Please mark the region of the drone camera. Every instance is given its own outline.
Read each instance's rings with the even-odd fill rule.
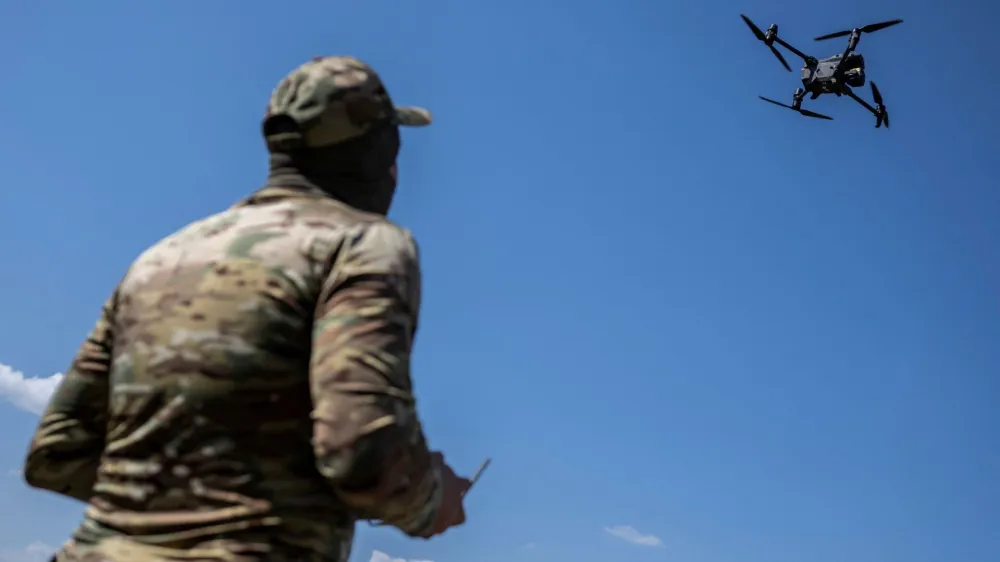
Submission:
[[[866,80],[865,73],[863,68],[858,67],[846,71],[844,75],[844,80],[850,87],[860,87],[864,86]]]

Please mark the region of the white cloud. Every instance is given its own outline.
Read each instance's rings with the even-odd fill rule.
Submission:
[[[8,401],[20,409],[36,414],[41,414],[47,405],[49,400],[63,377],[62,373],[43,378],[26,378],[23,373],[8,366],[0,363],[0,397]]]
[[[662,540],[658,537],[653,535],[643,534],[633,527],[629,526],[620,526],[605,527],[604,531],[611,535],[631,543],[638,545],[653,547],[658,547],[663,545]]]
[[[369,562],[433,562],[428,560],[408,560],[401,558],[393,558],[387,554],[380,551],[374,550],[372,554]],[[0,562],[4,562],[1,558]]]
[[[527,551],[534,550],[537,548],[537,544],[534,542],[529,542],[522,546],[520,550]]]
[[[55,551],[53,547],[40,542],[34,542],[22,549],[0,550],[0,562],[47,562]]]

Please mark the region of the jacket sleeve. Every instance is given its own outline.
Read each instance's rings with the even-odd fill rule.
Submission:
[[[58,386],[41,418],[32,439],[23,469],[24,478],[30,486],[51,491],[72,498],[86,502],[90,500],[105,442],[109,388],[109,375],[114,343],[114,314],[117,291],[104,305],[96,324],[76,354],[68,371]]]
[[[339,497],[360,519],[377,519],[415,537],[426,537],[441,501],[440,475],[433,464],[416,410],[410,373],[410,357],[419,314],[421,291],[421,274],[417,247],[408,231],[391,224],[381,223],[362,227],[341,245],[329,275],[324,280],[315,316],[310,380],[314,409],[314,448],[319,470],[330,481]]]

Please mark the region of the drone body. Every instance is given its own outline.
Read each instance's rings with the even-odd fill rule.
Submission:
[[[855,51],[862,33],[869,33],[901,23],[903,20],[893,20],[817,37],[817,41],[840,37],[849,36],[848,47],[844,52],[824,59],[819,59],[803,53],[778,37],[778,25],[772,25],[763,33],[749,18],[741,14],[741,17],[758,39],[765,43],[788,71],[793,71],[774,45],[776,43],[801,58],[804,63],[801,73],[802,87],[796,89],[793,95],[792,105],[788,105],[760,96],[765,101],[794,110],[805,116],[830,120],[833,118],[801,108],[802,102],[807,94],[813,100],[825,94],[832,94],[838,97],[846,95],[856,101],[876,116],[876,129],[884,124],[889,128],[889,117],[879,91],[874,82],[870,82],[875,107],[858,96],[852,89],[864,86],[866,79],[864,57]]]
[[[844,73],[843,81],[847,86],[855,88],[864,86],[866,81],[865,68],[865,63],[863,55],[856,53],[850,53],[846,58],[839,54],[825,59],[818,60],[814,67],[806,66],[802,67],[802,82],[806,92],[812,94],[811,98],[814,99],[822,94],[839,94],[840,90],[837,86],[837,70],[842,67],[849,69]]]

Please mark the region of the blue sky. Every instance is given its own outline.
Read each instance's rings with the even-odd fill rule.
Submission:
[[[998,560],[1000,508],[1000,235],[996,111],[995,4],[882,0],[818,3],[709,0],[700,3],[578,0],[297,2],[282,10],[273,1],[0,3],[0,40],[6,80],[0,91],[0,202],[4,299],[0,343],[0,562],[27,562],[63,540],[79,521],[82,506],[24,488],[15,474],[54,375],[65,368],[111,288],[138,252],[184,223],[225,207],[262,183],[267,166],[258,124],[268,93],[285,72],[316,54],[356,54],[379,68],[398,102],[424,104],[436,113],[434,127],[405,133],[400,192],[392,217],[415,231],[424,255],[426,295],[414,374],[430,439],[461,469],[471,471],[486,454],[496,460],[468,501],[469,524],[433,542],[408,541],[394,530],[362,530],[353,562],[395,558],[458,562],[606,561],[749,562],[981,562]],[[797,83],[752,36],[737,15],[742,12],[809,53],[825,56],[844,48],[841,42],[814,43],[816,35],[901,16],[906,24],[862,38],[861,49],[891,111],[893,130],[874,130],[872,116],[848,100],[822,98],[806,106],[836,118],[830,122],[806,119],[757,100],[758,94],[788,102]]]

